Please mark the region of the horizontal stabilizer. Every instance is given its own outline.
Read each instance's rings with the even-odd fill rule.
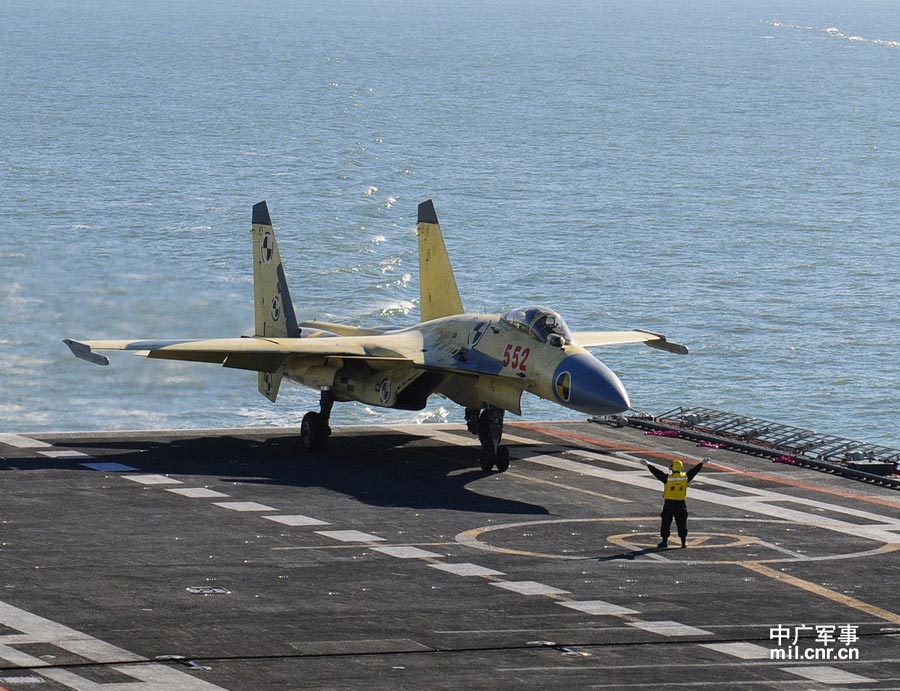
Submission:
[[[396,331],[396,327],[386,327],[366,328],[330,322],[316,321],[303,321],[298,324],[298,327],[303,330],[304,337],[326,337],[335,335],[342,336],[358,336],[381,335],[388,331]],[[316,332],[326,332],[317,334]]]
[[[258,391],[274,403],[276,401],[284,373],[284,367],[281,367],[273,372],[261,371],[258,372]]]

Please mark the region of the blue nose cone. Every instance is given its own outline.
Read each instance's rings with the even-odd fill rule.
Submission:
[[[600,361],[588,354],[570,355],[562,361],[554,373],[553,390],[557,400],[563,405],[587,414],[601,416],[622,413],[631,408],[628,395],[622,383],[616,375]]]

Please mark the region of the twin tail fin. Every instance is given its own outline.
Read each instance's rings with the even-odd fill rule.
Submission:
[[[254,275],[254,296],[255,336],[262,338],[298,338],[300,333],[279,250],[266,202],[262,201],[253,206],[251,233],[253,249]],[[259,372],[258,385],[260,393],[275,402],[284,372],[283,365],[273,373]]]
[[[428,200],[419,204],[417,230],[419,253],[420,305],[422,322],[442,317],[462,314],[464,310],[441,230],[432,201]]]

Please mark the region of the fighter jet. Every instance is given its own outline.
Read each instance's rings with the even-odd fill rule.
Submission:
[[[685,355],[686,347],[667,341],[662,335],[643,330],[572,332],[558,312],[541,306],[522,307],[503,314],[467,313],[464,309],[433,203],[430,199],[418,205],[418,237],[421,323],[406,328],[364,327],[314,321],[298,322],[266,201],[253,205],[251,232],[253,250],[255,331],[252,337],[187,340],[64,340],[76,357],[100,365],[109,365],[108,357],[94,351],[127,350],[151,358],[212,363],[258,373],[258,391],[274,403],[284,378],[320,392],[319,411],[305,414],[300,428],[301,445],[310,452],[321,452],[331,431],[329,420],[334,402],[357,401],[368,405],[405,410],[422,410],[431,395],[440,395],[464,407],[467,429],[481,440],[480,464],[484,471],[509,469],[509,449],[501,444],[505,412],[521,415],[521,398],[525,392],[592,416],[612,416],[629,410],[632,404],[620,379],[585,348],[635,343]]]

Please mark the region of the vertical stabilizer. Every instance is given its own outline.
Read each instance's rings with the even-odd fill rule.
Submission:
[[[266,203],[262,201],[253,206],[251,235],[253,244],[255,336],[266,338],[299,337],[300,334],[277,243]],[[259,373],[259,391],[273,402],[277,396],[284,368],[280,368],[274,373]]]
[[[419,204],[417,229],[419,253],[420,304],[422,322],[438,318],[464,313],[457,286],[434,207],[430,199]]]
[[[287,285],[281,258],[266,203],[263,201],[253,206],[252,231],[254,263],[254,290],[255,336],[267,338],[299,337],[299,331],[290,294]]]

